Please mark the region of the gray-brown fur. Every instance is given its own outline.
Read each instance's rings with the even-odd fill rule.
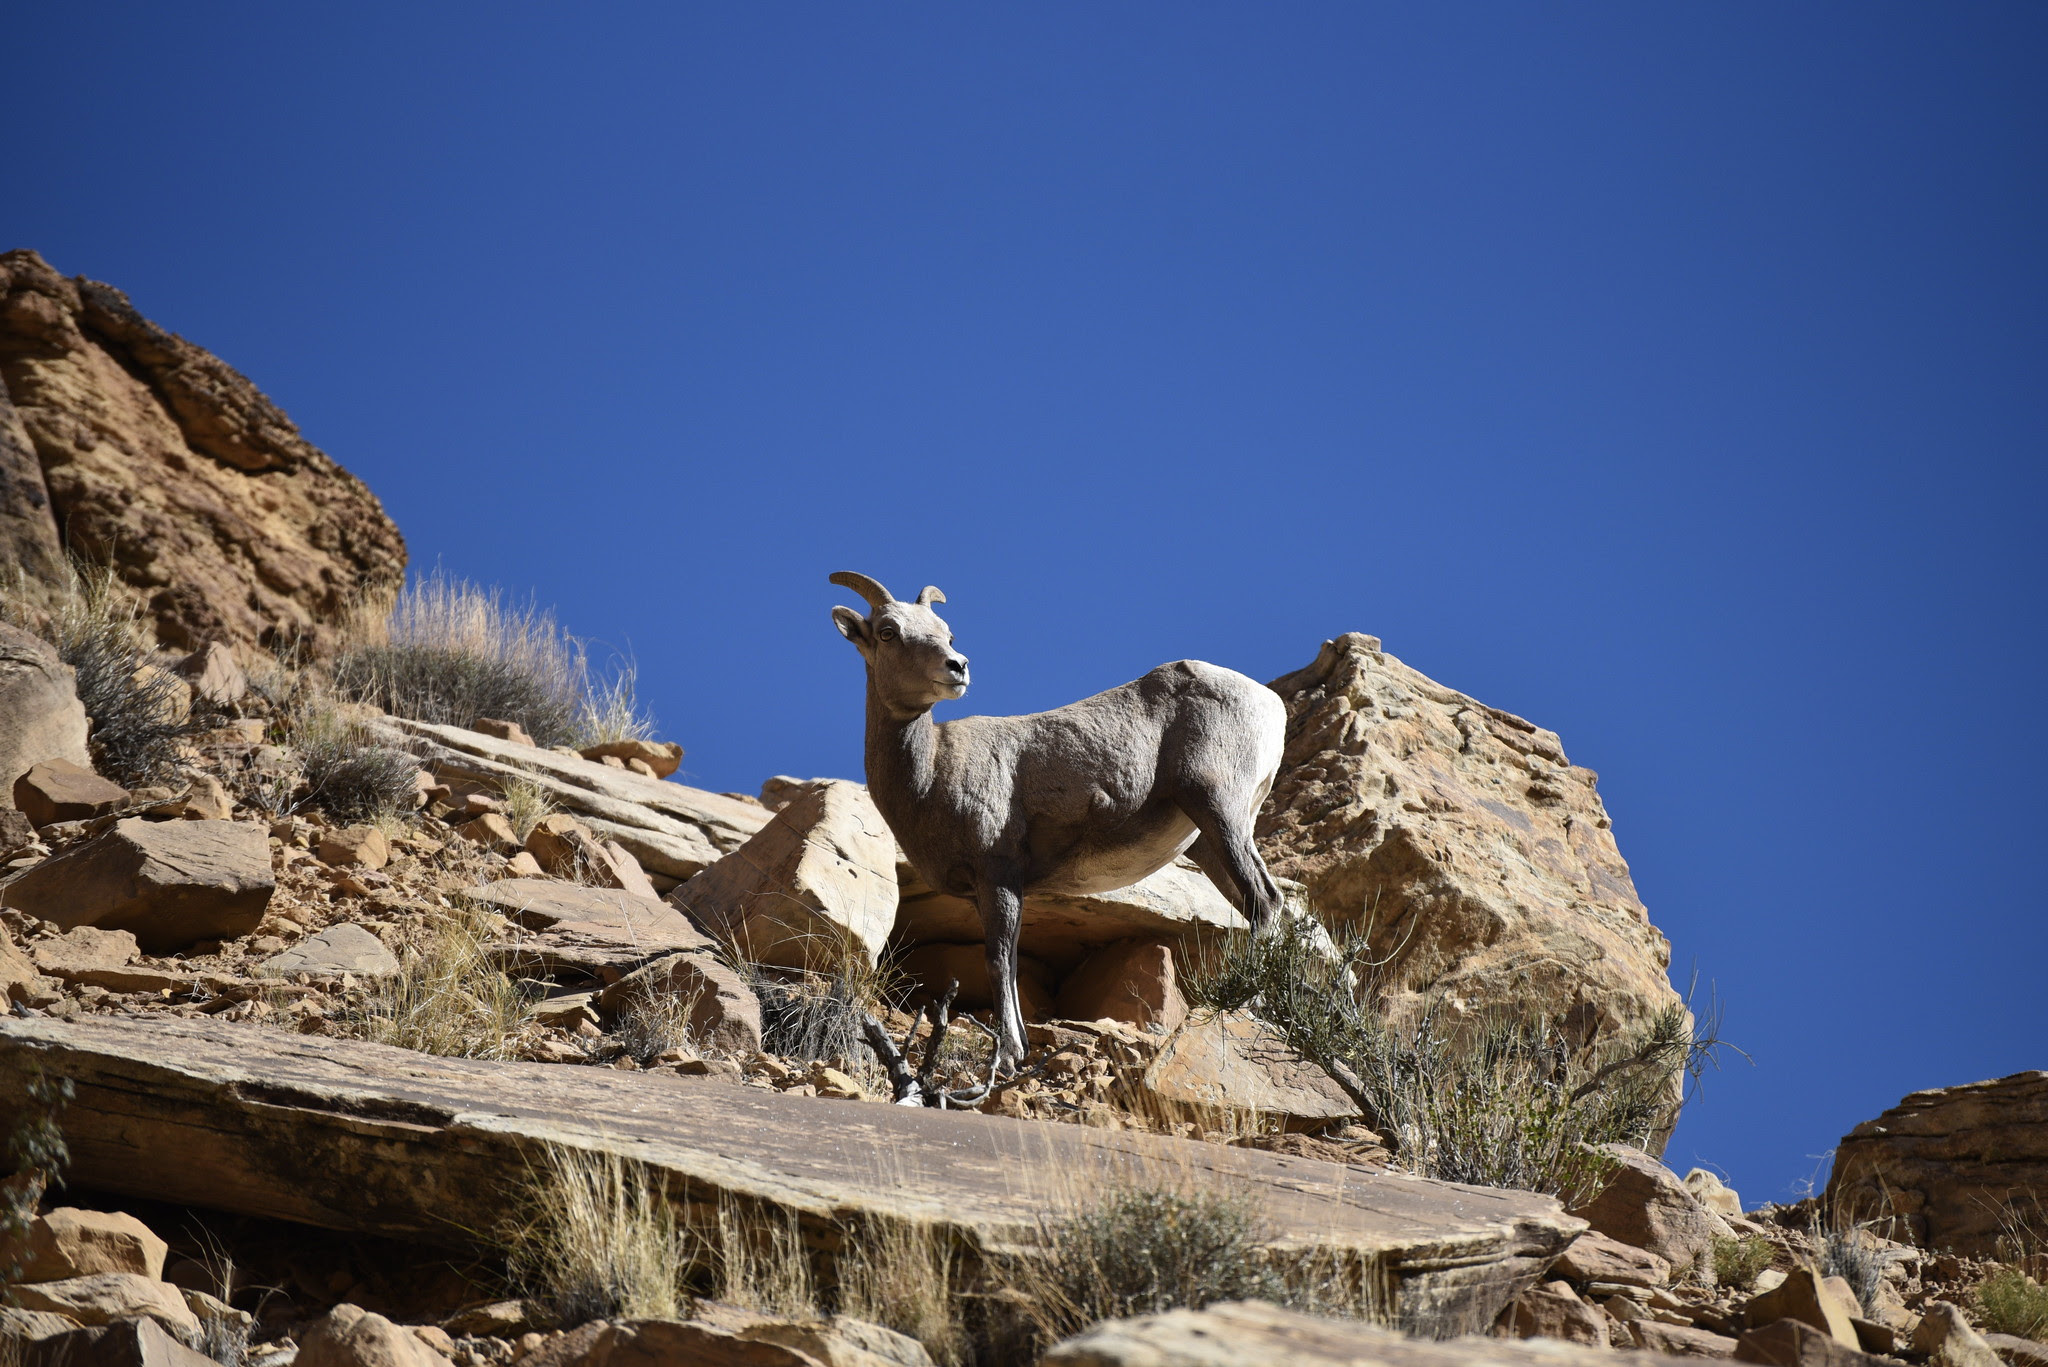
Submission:
[[[1253,819],[1275,780],[1284,742],[1285,712],[1278,695],[1247,676],[1196,660],[1164,664],[1135,681],[1051,711],[1015,717],[971,717],[935,724],[932,706],[965,695],[969,662],[953,648],[952,632],[930,607],[945,595],[928,586],[914,603],[901,602],[867,576],[841,571],[830,580],[859,591],[872,607],[868,616],[836,606],[833,621],[864,657],[868,670],[866,766],[870,794],[918,873],[935,888],[974,898],[983,922],[1003,1055],[1014,1064],[1024,1051],[1023,1024],[1015,986],[1022,897],[1035,893],[1096,893],[1133,884],[1186,851],[1257,929],[1268,924],[1279,894],[1252,840]]]

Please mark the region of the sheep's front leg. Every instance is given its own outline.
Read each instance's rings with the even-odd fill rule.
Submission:
[[[992,881],[984,883],[978,892],[979,911],[984,930],[986,954],[998,1035],[997,1070],[1001,1073],[1013,1072],[1022,1065],[1026,1046],[1017,980],[1022,897],[1017,889]]]

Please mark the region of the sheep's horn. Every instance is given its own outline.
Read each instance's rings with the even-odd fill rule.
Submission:
[[[874,608],[896,601],[891,593],[883,586],[868,576],[854,572],[843,571],[830,574],[828,582],[849,588],[858,593]]]
[[[916,600],[917,605],[926,606],[934,602],[947,602],[946,595],[935,586],[926,586],[920,593]]]

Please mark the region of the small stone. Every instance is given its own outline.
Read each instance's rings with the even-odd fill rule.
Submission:
[[[1924,1356],[1930,1367],[2002,1367],[1998,1355],[1985,1340],[1969,1323],[1959,1308],[1950,1302],[1936,1300],[1923,1307],[1922,1317],[1912,1336],[1910,1347],[1915,1355]]]
[[[216,641],[206,643],[186,657],[176,666],[177,672],[186,680],[195,696],[217,706],[226,707],[238,702],[248,693],[247,677],[228,646]]]
[[[1516,1338],[1550,1338],[1602,1347],[1609,1343],[1607,1316],[1599,1308],[1580,1299],[1567,1281],[1554,1280],[1526,1290],[1502,1312],[1501,1323]]]
[[[521,845],[510,822],[501,814],[491,810],[457,827],[457,833],[473,843],[511,856],[520,851]]]
[[[507,877],[518,878],[537,878],[545,876],[545,872],[533,855],[522,849],[507,862],[506,871]]]
[[[206,774],[194,775],[183,801],[183,818],[195,820],[229,820],[233,815],[235,804],[232,794],[218,779]]]
[[[282,977],[297,973],[329,977],[351,974],[366,979],[384,978],[399,973],[400,962],[378,937],[356,924],[341,923],[314,934],[292,947],[265,960],[257,970],[265,977]]]
[[[445,1367],[449,1360],[418,1337],[384,1317],[347,1303],[336,1307],[302,1333],[295,1367]]]
[[[385,867],[390,858],[390,844],[384,833],[374,825],[360,824],[325,830],[319,835],[317,853],[321,861],[331,867],[376,870]]]
[[[494,718],[478,718],[467,728],[480,734],[521,745],[535,746],[536,742],[518,723]]]
[[[598,760],[615,759],[628,768],[635,768],[651,777],[666,778],[675,772],[680,765],[684,752],[678,743],[628,740],[603,743],[585,748],[579,752],[586,759]]]
[[[1858,1312],[1852,1298],[1845,1306],[1837,1292],[1809,1267],[1799,1267],[1788,1272],[1783,1283],[1773,1289],[1752,1297],[1743,1306],[1744,1317],[1751,1325],[1765,1325],[1781,1319],[1792,1319],[1828,1334],[1838,1344],[1853,1351],[1861,1348],[1850,1318]]]

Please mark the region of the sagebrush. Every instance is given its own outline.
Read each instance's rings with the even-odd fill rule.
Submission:
[[[1250,1010],[1279,1028],[1294,1048],[1329,1071],[1359,1102],[1373,1128],[1391,1142],[1398,1166],[1430,1178],[1584,1198],[1596,1188],[1610,1164],[1591,1148],[1611,1141],[1644,1148],[1675,1121],[1687,1076],[1695,1076],[1719,1045],[1712,1026],[1697,1030],[1684,1007],[1672,1006],[1633,1032],[1590,1049],[1578,1046],[1550,1022],[1454,1012],[1440,995],[1397,1023],[1382,1014],[1365,936],[1334,933],[1309,917],[1289,915],[1268,935],[1239,934],[1190,951],[1186,982],[1190,1003],[1218,1011]]]

